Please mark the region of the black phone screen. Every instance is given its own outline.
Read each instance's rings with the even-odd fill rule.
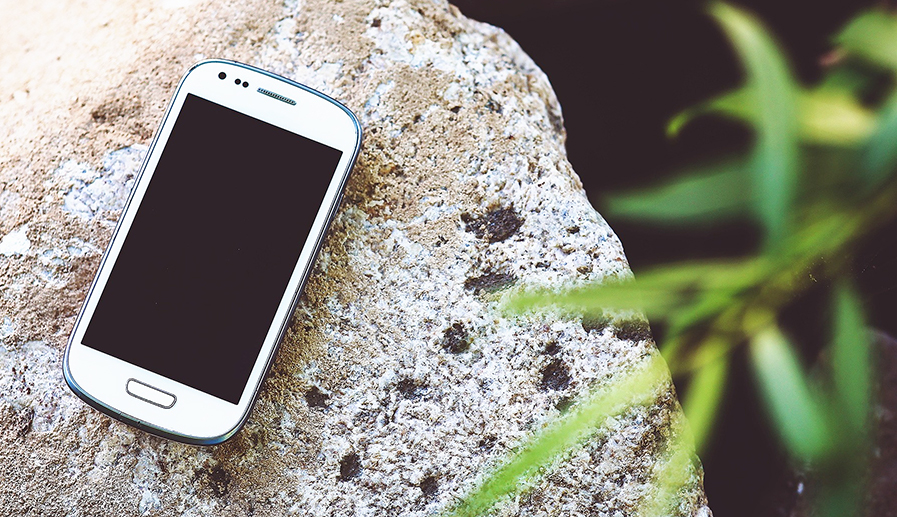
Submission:
[[[189,93],[177,119],[82,341],[85,345],[235,404],[240,398],[339,161],[342,152]]]

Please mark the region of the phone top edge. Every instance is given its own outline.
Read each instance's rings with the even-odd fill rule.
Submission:
[[[308,86],[293,80],[251,65],[231,60],[213,58],[198,62],[191,66],[182,78],[175,91],[176,94],[187,76],[197,68],[205,65],[219,63],[243,68],[289,84],[328,101],[336,105],[344,112],[348,115],[354,127],[356,135],[356,149],[360,149],[363,131],[360,123],[356,115],[347,107],[339,101],[323,93]],[[354,164],[356,158],[358,153],[356,152],[350,163]]]

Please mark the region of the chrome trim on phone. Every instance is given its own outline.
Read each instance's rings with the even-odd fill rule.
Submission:
[[[133,378],[129,378],[125,385],[125,391],[130,395],[138,399],[165,409],[170,409],[177,401],[177,397],[173,394],[157,388]]]

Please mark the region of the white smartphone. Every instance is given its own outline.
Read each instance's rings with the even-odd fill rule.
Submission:
[[[214,59],[194,65],[181,80],[154,139],[74,327],[64,358],[64,377],[73,391],[91,406],[126,423],[167,438],[193,444],[216,444],[231,438],[245,423],[339,203],[361,143],[361,128],[353,113],[337,102],[305,86],[247,65]]]

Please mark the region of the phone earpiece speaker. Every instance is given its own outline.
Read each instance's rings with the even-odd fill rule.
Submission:
[[[258,88],[257,90],[258,92],[273,98],[291,105],[296,105],[296,101],[287,97],[265,89],[263,88]]]

